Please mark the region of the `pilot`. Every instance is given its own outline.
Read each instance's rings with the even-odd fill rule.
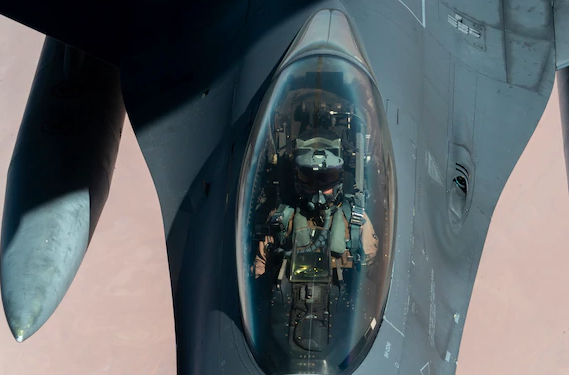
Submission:
[[[331,255],[339,261],[346,251],[364,264],[373,264],[378,248],[378,238],[363,206],[356,195],[344,194],[343,188],[344,172],[344,160],[338,156],[339,152],[331,146],[333,142],[328,141],[321,136],[303,141],[299,136],[294,155],[294,185],[297,195],[295,207],[283,204],[270,212],[268,220],[272,229],[271,235],[266,236],[259,242],[254,264],[255,279],[266,273],[267,265],[275,251],[283,251],[288,255],[295,247],[298,252],[323,251],[324,247],[328,247]],[[337,139],[338,148],[341,142]]]

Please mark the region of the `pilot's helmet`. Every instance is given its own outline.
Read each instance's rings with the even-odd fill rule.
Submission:
[[[344,160],[340,157],[341,151],[341,139],[332,132],[321,130],[319,132],[312,130],[300,136],[296,141],[295,158],[295,188],[301,199],[305,201],[309,208],[314,209],[323,209],[338,199],[342,192],[342,185],[344,173]]]

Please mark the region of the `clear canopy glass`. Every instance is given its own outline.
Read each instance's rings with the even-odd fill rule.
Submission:
[[[253,127],[241,172],[237,217],[237,252],[240,296],[245,333],[257,362],[266,373],[275,374],[315,373],[320,374],[351,373],[367,354],[381,323],[391,276],[391,258],[394,244],[395,180],[391,141],[381,98],[372,78],[360,65],[338,56],[323,54],[302,58],[285,67],[273,81],[261,105]]]

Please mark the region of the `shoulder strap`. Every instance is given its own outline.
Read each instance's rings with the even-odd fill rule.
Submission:
[[[346,193],[342,207],[344,214],[348,222],[350,235],[350,240],[347,245],[353,254],[361,251],[361,244],[360,235],[362,226],[365,222],[364,215],[364,209],[359,197]]]

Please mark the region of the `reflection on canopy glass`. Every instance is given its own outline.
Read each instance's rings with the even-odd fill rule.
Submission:
[[[336,374],[352,372],[369,350],[380,325],[390,280],[394,225],[395,185],[391,142],[381,98],[370,76],[348,61],[336,56],[312,56],[295,62],[284,69],[274,81],[266,94],[255,121],[241,173],[238,214],[237,243],[240,291],[245,331],[256,360],[267,373],[285,374],[298,373]]]

